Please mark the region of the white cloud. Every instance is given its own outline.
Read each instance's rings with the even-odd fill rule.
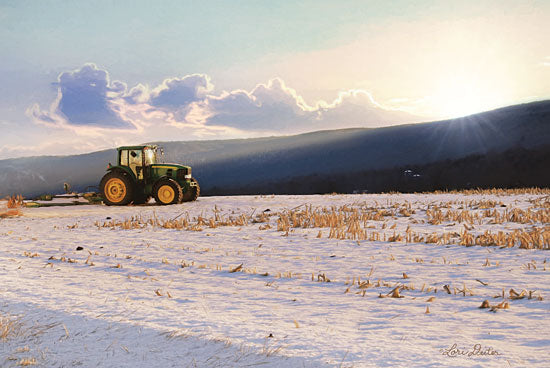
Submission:
[[[212,91],[214,86],[211,84],[209,76],[201,74],[188,75],[182,78],[175,78],[165,79],[162,84],[151,91],[149,101],[152,106],[159,107],[170,108],[175,109],[188,106],[190,103],[204,99],[208,93]]]
[[[203,111],[207,125],[229,126],[244,130],[271,131],[294,133],[323,129],[334,129],[352,127],[377,127],[387,125],[391,125],[414,121],[415,117],[402,112],[392,111],[377,104],[368,92],[360,90],[356,90],[341,92],[335,100],[330,103],[319,101],[313,106],[308,105],[304,100],[294,89],[287,87],[280,78],[271,79],[267,84],[260,84],[250,92],[239,90],[225,93],[219,96],[209,96],[200,107]]]
[[[338,124],[343,125],[348,125],[362,127],[378,127],[398,124],[403,123],[418,122],[418,118],[396,109],[391,109],[383,107],[375,101],[371,94],[363,90],[351,90],[340,93],[337,99],[330,104],[320,104],[319,120],[323,120],[325,127]]]
[[[416,119],[411,115],[385,108],[376,103],[370,94],[362,90],[343,91],[331,102],[319,101],[310,106],[294,89],[287,86],[281,78],[274,78],[263,84],[259,84],[249,91],[243,90],[224,91],[216,95],[209,76],[202,74],[194,74],[181,77],[165,79],[161,84],[152,88],[143,84],[139,84],[128,90],[127,85],[120,81],[111,81],[108,72],[92,64],[86,64],[81,69],[62,73],[57,81],[58,95],[49,110],[44,111],[36,103],[27,110],[28,115],[39,124],[56,130],[60,136],[71,136],[71,143],[92,141],[97,143],[98,148],[105,148],[113,145],[135,143],[156,140],[190,140],[194,139],[247,137],[265,134],[282,134],[351,127],[371,127],[411,122]]]
[[[56,84],[58,88],[58,97],[51,106],[49,111],[42,111],[38,105],[32,105],[28,112],[36,121],[52,125],[70,125],[84,127],[114,128],[123,129],[136,128],[120,114],[120,98],[126,90],[126,85],[118,81],[111,82],[107,71],[99,69],[95,64],[85,64],[81,69],[61,73]]]

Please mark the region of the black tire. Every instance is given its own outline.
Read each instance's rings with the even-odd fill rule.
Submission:
[[[132,201],[134,192],[132,180],[128,176],[128,175],[119,171],[111,171],[103,176],[99,186],[103,202],[107,205],[127,205]]]
[[[169,178],[160,179],[153,187],[153,195],[157,203],[163,205],[167,205],[180,203],[183,196],[182,189],[180,185],[174,180]]]
[[[188,202],[197,200],[200,194],[200,187],[196,179],[195,178],[191,178],[191,182],[196,183],[196,186],[189,187],[189,190],[184,193],[183,192],[182,202]]]

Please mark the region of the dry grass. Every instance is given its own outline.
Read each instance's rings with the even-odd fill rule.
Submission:
[[[216,206],[211,217],[203,216],[191,217],[188,212],[175,219],[160,219],[155,215],[149,218],[135,216],[123,221],[112,220],[102,224],[95,222],[98,228],[140,229],[148,227],[194,231],[202,231],[206,228],[215,228],[227,226],[236,226],[241,227],[261,223],[259,230],[271,230],[270,217],[276,216],[276,230],[287,236],[297,228],[306,229],[313,228],[320,229],[316,238],[322,238],[324,234],[330,239],[378,242],[396,242],[437,244],[441,245],[456,244],[466,246],[475,246],[519,247],[526,249],[550,249],[550,195],[530,200],[531,205],[528,209],[516,208],[497,200],[462,198],[444,202],[427,204],[424,210],[406,200],[399,203],[388,202],[383,204],[375,202],[374,206],[366,203],[340,206],[320,207],[304,204],[289,210],[268,214],[264,212],[256,215],[247,213],[222,215]],[[513,190],[464,191],[461,194],[499,194],[506,195],[529,194],[545,194],[550,192],[548,189],[528,188]],[[435,231],[428,234],[418,231],[413,231],[409,225],[406,229],[398,228],[398,223],[404,224],[402,220],[393,223],[393,220],[407,219],[411,225],[424,223],[436,226],[455,227],[452,231]],[[480,225],[510,224],[509,223],[532,225],[530,229],[492,232],[488,230],[483,232],[474,230]],[[463,225],[461,230],[456,229],[457,224]],[[328,229],[328,233],[321,230]]]
[[[491,305],[488,300],[484,300],[480,306],[479,308],[482,309],[488,309],[493,312],[495,312],[501,309],[509,309],[510,307],[508,302],[503,301],[500,303],[495,305]]]
[[[452,222],[465,223],[470,225],[483,224],[501,224],[507,222],[511,222],[525,224],[533,224],[537,223],[546,224],[550,224],[550,208],[535,209],[535,207],[525,210],[514,208],[507,208],[503,211],[475,205],[480,202],[474,202],[469,209],[455,210],[450,209],[443,212],[441,208],[435,207],[426,211],[428,223],[432,225],[439,225],[445,222]],[[543,202],[539,206],[546,206],[547,202]],[[484,209],[484,211],[474,211],[478,209]]]
[[[24,198],[20,195],[13,195],[6,198],[8,202],[7,203],[7,208],[13,209],[22,207]]]
[[[23,328],[22,330],[23,324],[20,319],[21,318],[3,314],[0,314],[0,340],[4,342],[11,338],[15,338],[21,336],[23,333]]]
[[[22,358],[17,364],[17,365],[22,366],[27,366],[36,365],[37,363],[36,359],[34,358]]]
[[[21,216],[22,215],[22,211],[19,209],[11,209],[4,211],[0,211],[0,218],[4,218]]]
[[[394,298],[401,299],[407,297],[411,300],[417,299],[422,294],[437,294],[438,288],[434,286],[427,286],[424,284],[419,290],[412,283],[406,284],[389,282],[379,279],[375,282],[368,280],[361,282],[362,279],[354,277],[352,282],[346,281],[344,285],[349,285],[344,292],[344,294],[355,294],[365,298],[367,289],[371,289],[376,290],[375,295],[377,294],[378,298]],[[487,308],[494,312],[499,309],[509,309],[510,302],[523,299],[535,301],[543,301],[544,299],[540,293],[535,294],[536,291],[523,290],[517,293],[512,287],[507,293],[505,289],[497,295],[492,298],[502,298],[502,302],[496,305],[492,305],[486,299],[479,308],[483,309]],[[464,281],[461,286],[444,285],[441,291],[447,296],[452,297],[475,297],[479,295],[474,292],[472,287],[468,287]],[[424,302],[434,302],[437,297],[431,296]],[[411,295],[402,295],[403,291],[411,292]]]
[[[452,194],[475,195],[497,195],[504,196],[517,195],[530,194],[539,195],[550,194],[550,188],[544,188],[533,187],[529,188],[522,188],[506,189],[498,188],[482,189],[478,188],[474,189],[457,190],[447,191],[436,191],[430,193],[434,194]]]
[[[198,216],[192,219],[188,213],[178,219],[158,219],[155,214],[152,218],[144,218],[141,216],[134,216],[123,221],[117,220],[113,220],[101,223],[97,222],[94,224],[99,228],[118,228],[126,230],[141,229],[148,227],[193,231],[202,231],[205,227],[214,228],[225,226],[245,226],[257,220],[246,214],[241,214],[237,216],[222,216],[215,212],[214,217],[208,218],[202,216]]]
[[[0,210],[0,218],[4,218],[21,216],[22,214],[21,208],[23,205],[23,200],[24,198],[20,195],[11,195],[13,196],[6,197],[7,202],[6,205],[7,210]]]
[[[515,230],[508,233],[501,231],[494,233],[488,231],[475,235],[469,232],[473,227],[465,224],[479,224],[483,223],[492,224],[507,222],[514,222],[524,224],[550,224],[550,206],[546,206],[547,201],[542,204],[545,208],[537,210],[506,209],[502,213],[496,210],[487,210],[483,213],[467,209],[443,211],[437,207],[426,210],[426,222],[432,225],[438,225],[446,222],[465,223],[462,233],[452,232],[421,234],[411,231],[409,226],[403,234],[395,230],[395,224],[389,228],[394,229],[391,234],[381,231],[372,230],[366,221],[382,221],[385,217],[410,214],[407,208],[410,204],[406,203],[397,211],[386,209],[352,209],[346,206],[338,208],[321,208],[313,210],[310,206],[298,211],[290,211],[280,214],[277,223],[277,230],[287,233],[291,228],[330,228],[328,238],[339,239],[397,242],[418,242],[440,244],[450,244],[510,247],[516,246],[527,249],[550,249],[550,226],[528,230]],[[484,209],[498,204],[485,201],[478,201],[469,203],[470,208]],[[385,223],[381,225],[382,230],[386,229]],[[322,237],[322,232],[318,233],[317,238]]]
[[[295,211],[291,210],[280,214],[277,223],[277,230],[286,233],[293,228],[330,228],[328,238],[335,239],[399,242],[418,242],[444,244],[479,245],[486,246],[491,245],[511,247],[516,245],[522,248],[529,248],[546,249],[550,248],[550,228],[535,228],[529,231],[522,230],[509,233],[499,232],[495,234],[488,232],[477,235],[469,233],[475,225],[484,224],[501,224],[505,222],[512,222],[524,224],[550,224],[550,202],[546,200],[537,202],[531,209],[506,208],[502,211],[496,210],[495,206],[506,207],[502,202],[483,200],[464,203],[461,209],[453,210],[450,202],[426,208],[426,220],[421,220],[433,225],[439,225],[443,223],[464,223],[464,229],[462,233],[424,234],[417,234],[411,231],[409,226],[404,234],[396,231],[396,223],[389,228],[394,231],[390,234],[382,231],[370,230],[377,227],[368,224],[369,221],[385,221],[380,225],[381,230],[386,230],[386,218],[409,217],[415,212],[409,202],[399,203],[394,204],[388,208],[354,207],[347,206],[313,209],[310,205]],[[318,233],[317,238],[322,237],[322,232]],[[418,215],[414,220],[419,222]]]

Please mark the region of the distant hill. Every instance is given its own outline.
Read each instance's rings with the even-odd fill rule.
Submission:
[[[486,154],[474,154],[460,159],[440,161],[426,164],[398,166],[382,169],[348,171],[329,176],[322,174],[314,174],[285,178],[281,180],[263,182],[252,184],[215,188],[209,191],[213,195],[266,194],[293,194],[338,193],[372,193],[396,191],[401,192],[421,192],[439,190],[451,190],[477,188],[505,188],[550,187],[550,144],[534,149],[527,149],[516,147],[503,152],[490,152]]]
[[[258,192],[289,193],[362,190],[381,191],[395,189],[395,179],[378,179],[376,185],[357,181],[360,176],[376,172],[408,177],[414,174],[415,182],[433,180],[424,186],[440,190],[450,185],[440,177],[437,182],[424,174],[418,173],[422,168],[441,171],[445,167],[457,167],[454,175],[458,178],[467,176],[477,169],[477,182],[459,180],[461,186],[508,186],[519,185],[520,181],[513,179],[515,172],[509,172],[508,179],[495,177],[488,183],[479,164],[485,156],[490,157],[493,165],[505,167],[506,161],[515,160],[526,166],[522,175],[536,178],[546,186],[550,184],[540,170],[550,165],[545,154],[550,147],[550,100],[507,107],[456,119],[372,129],[348,129],[316,132],[290,136],[226,140],[179,142],[155,142],[165,147],[167,161],[192,165],[194,176],[199,180],[203,194],[253,194]],[[107,163],[115,161],[115,149],[86,154],[69,156],[46,156],[0,160],[0,197],[17,192],[29,197],[44,193],[57,193],[63,190],[63,182],[69,182],[76,190],[83,190],[88,186],[97,185],[105,170]],[[314,184],[307,188],[303,185],[291,187],[288,183],[318,177],[314,182],[342,181],[341,185],[330,187]],[[418,190],[413,184],[400,190]],[[522,185],[534,185],[532,180]],[[414,167],[410,174],[403,172]],[[472,166],[477,157],[478,166]]]

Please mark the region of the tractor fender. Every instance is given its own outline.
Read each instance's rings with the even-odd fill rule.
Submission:
[[[137,179],[135,175],[132,170],[126,167],[120,166],[112,166],[107,169],[108,172],[118,172],[125,175],[129,176],[134,183],[135,181],[136,183]]]
[[[158,178],[155,181],[152,186],[152,190],[154,193],[159,182],[166,179],[171,179],[173,180],[175,178],[165,175]]]

